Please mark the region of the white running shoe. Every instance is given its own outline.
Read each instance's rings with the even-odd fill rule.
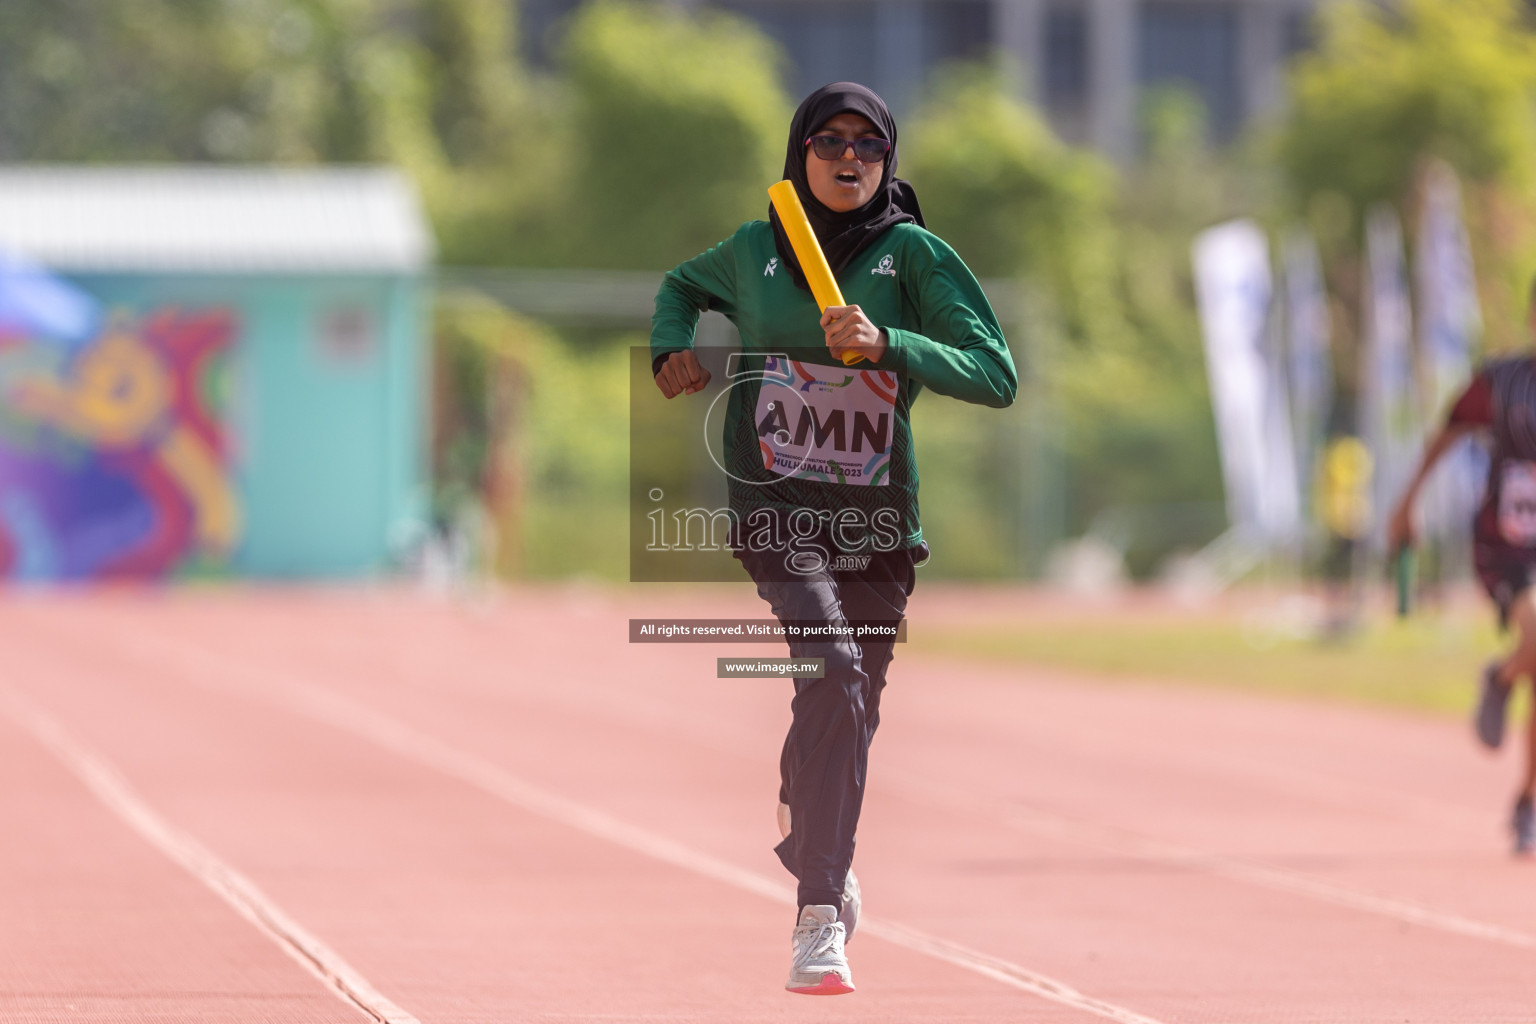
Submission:
[[[842,909],[838,916],[839,922],[843,924],[845,929],[845,942],[851,941],[856,929],[861,909],[861,891],[858,881],[851,868],[846,876],[842,899]]]
[[[861,889],[851,867],[845,879],[845,884],[842,895],[842,909],[837,918],[845,927],[845,942],[850,941],[856,930],[861,908]],[[788,804],[780,803],[777,807],[777,821],[781,838],[787,838],[791,830],[791,813]]]
[[[854,987],[844,950],[845,933],[836,908],[830,905],[813,905],[802,908],[793,936],[793,956],[791,973],[785,987],[790,992],[812,995],[834,995],[854,992]]]

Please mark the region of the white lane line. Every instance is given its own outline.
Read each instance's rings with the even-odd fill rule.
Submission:
[[[940,787],[895,766],[882,766],[877,774],[888,790],[903,798],[925,800],[950,811],[963,806],[986,819],[999,821],[1016,829],[1110,854],[1155,863],[1167,863],[1205,872],[1215,876],[1456,935],[1527,949],[1536,948],[1536,936],[1498,925],[1426,907],[1401,898],[1352,889],[1299,872],[1267,866],[1190,847],[1138,836],[1125,830],[1061,816],[999,800],[987,800],[956,789]],[[1287,772],[1288,790],[1302,796],[1313,795],[1301,785],[1312,777]],[[620,714],[615,717],[654,728],[657,724],[647,716]],[[565,704],[566,709],[582,710],[578,699]],[[474,690],[484,693],[488,688],[475,684]],[[691,729],[683,732],[699,740]],[[613,712],[611,704],[602,710]]]
[[[1160,1024],[1156,1020],[1119,1006],[1084,994],[1057,980],[1013,963],[900,924],[879,919],[869,919],[861,914],[858,925],[859,934],[867,933],[903,947],[944,961],[1044,998],[1124,1024]],[[792,903],[795,894],[789,893]]]
[[[963,808],[1032,835],[1085,847],[1107,854],[1201,870],[1217,876],[1453,934],[1527,949],[1536,948],[1536,936],[1501,926],[1422,906],[1402,899],[1347,888],[1297,872],[1265,866],[1192,847],[1146,838],[1120,830],[1013,804],[974,797],[951,788],[935,786],[897,768],[881,773],[899,794],[937,803],[948,809]]]
[[[65,732],[52,717],[15,691],[0,688],[0,707],[55,755],[102,802],[152,846],[192,874],[349,1005],[381,1024],[421,1024],[417,1019],[385,998],[342,958],[299,925],[251,881],[156,813],[111,765]]]
[[[1299,872],[1267,866],[1190,847],[1138,836],[1125,830],[1061,816],[999,800],[989,800],[935,785],[893,766],[882,766],[877,774],[889,791],[908,799],[927,800],[949,810],[964,806],[987,819],[1000,821],[1018,830],[1111,854],[1154,863],[1168,863],[1205,872],[1220,877],[1453,934],[1527,949],[1536,947],[1536,937],[1512,929],[1429,908],[1404,899],[1348,888]],[[1288,768],[1244,761],[1245,767],[1262,769],[1267,779],[1284,782],[1288,791],[1303,797],[1316,796],[1317,777]],[[600,709],[621,721],[658,728],[651,715],[620,712],[610,703]],[[595,690],[561,703],[566,710],[593,711],[580,702],[594,698]],[[1416,814],[1436,805],[1400,798],[1399,802]],[[1379,801],[1384,793],[1374,787],[1356,785],[1351,787]],[[680,732],[699,742],[709,741],[688,728]],[[497,692],[477,683],[468,685],[478,693]],[[1208,764],[1224,765],[1228,762],[1207,759]],[[715,745],[735,751],[728,742]]]
[[[232,665],[203,650],[149,637],[118,635],[115,639],[161,665],[172,659],[187,679],[269,703],[353,735],[471,785],[511,805],[643,855],[791,907],[796,904],[796,891],[768,878],[529,783],[489,761],[459,749],[347,697],[313,686],[298,686],[275,674]],[[898,923],[860,917],[860,931],[915,952],[932,957],[1047,1000],[1123,1024],[1163,1024],[1153,1018],[1079,992],[1067,984],[1014,963]]]

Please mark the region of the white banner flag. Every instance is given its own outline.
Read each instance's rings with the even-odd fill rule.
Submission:
[[[1452,399],[1464,389],[1472,373],[1472,352],[1482,324],[1469,242],[1462,218],[1460,186],[1453,169],[1436,161],[1425,174],[1415,270],[1419,318],[1426,420],[1434,425],[1443,422]],[[1472,520],[1486,474],[1486,452],[1469,437],[1445,456],[1426,485],[1421,506],[1426,535],[1439,539],[1465,539]]]
[[[1334,379],[1330,342],[1327,302],[1315,240],[1305,229],[1289,231],[1282,248],[1285,289],[1291,406],[1300,488],[1304,496],[1311,494],[1319,454],[1327,440],[1334,397]]]
[[[1372,545],[1378,553],[1385,549],[1384,520],[1411,478],[1422,446],[1422,427],[1413,364],[1410,303],[1404,263],[1402,234],[1397,214],[1387,205],[1376,205],[1367,217],[1365,327],[1361,349],[1360,410],[1361,435],[1371,450],[1374,466]]]
[[[1298,535],[1300,522],[1295,458],[1285,391],[1283,363],[1270,322],[1272,283],[1267,241],[1261,229],[1251,220],[1235,220],[1204,231],[1194,240],[1193,259],[1209,380],[1230,518],[1236,529],[1270,545],[1286,544]]]

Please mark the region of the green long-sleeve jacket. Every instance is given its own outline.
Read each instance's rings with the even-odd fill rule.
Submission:
[[[922,540],[910,424],[910,405],[924,388],[969,402],[1003,408],[1014,400],[1018,376],[998,322],[976,279],[955,252],[938,237],[912,223],[896,224],[870,244],[837,278],[846,304],[858,304],[873,323],[887,331],[889,348],[877,367],[867,362],[845,368],[826,347],[817,304],[780,263],[769,223],[753,220],[718,245],[668,272],[657,295],[651,333],[651,357],[691,348],[699,313],[709,308],[726,314],[741,334],[744,356],[733,361],[723,443],[732,510],[750,535],[759,508],[817,517],[844,552],[914,547]]]

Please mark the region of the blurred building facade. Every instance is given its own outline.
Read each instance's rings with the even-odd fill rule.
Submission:
[[[413,186],[393,169],[0,166],[0,242],[43,263],[100,300],[106,315],[99,336],[72,347],[47,338],[11,339],[0,351],[0,578],[49,580],[230,574],[270,578],[350,577],[380,571],[424,514],[426,361],[425,278],[434,250]]]
[[[1023,71],[1022,91],[1047,114],[1060,135],[1119,160],[1131,159],[1139,149],[1138,106],[1148,88],[1178,84],[1202,99],[1215,138],[1228,141],[1248,120],[1283,103],[1284,61],[1309,44],[1311,19],[1322,0],[690,0],[685,6],[724,9],[749,18],[780,43],[790,60],[786,85],[796,98],[831,80],[856,80],[872,85],[900,115],[910,111],[930,73],[947,63],[1001,52]],[[547,62],[560,22],[582,0],[523,0],[520,10],[531,59]]]

